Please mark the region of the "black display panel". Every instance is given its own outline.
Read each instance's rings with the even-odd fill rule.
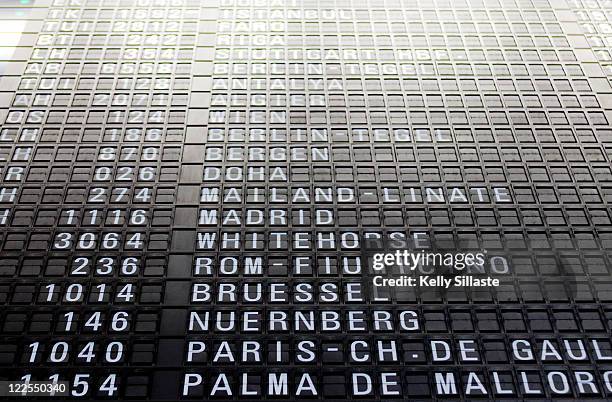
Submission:
[[[612,3],[607,0],[287,0],[4,0],[0,12],[0,400],[147,400],[494,401],[609,400],[612,396],[612,165]]]

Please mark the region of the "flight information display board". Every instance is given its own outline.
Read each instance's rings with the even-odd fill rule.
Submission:
[[[600,0],[4,0],[0,8],[0,400],[96,400],[473,401],[610,400],[612,392],[612,1]]]

